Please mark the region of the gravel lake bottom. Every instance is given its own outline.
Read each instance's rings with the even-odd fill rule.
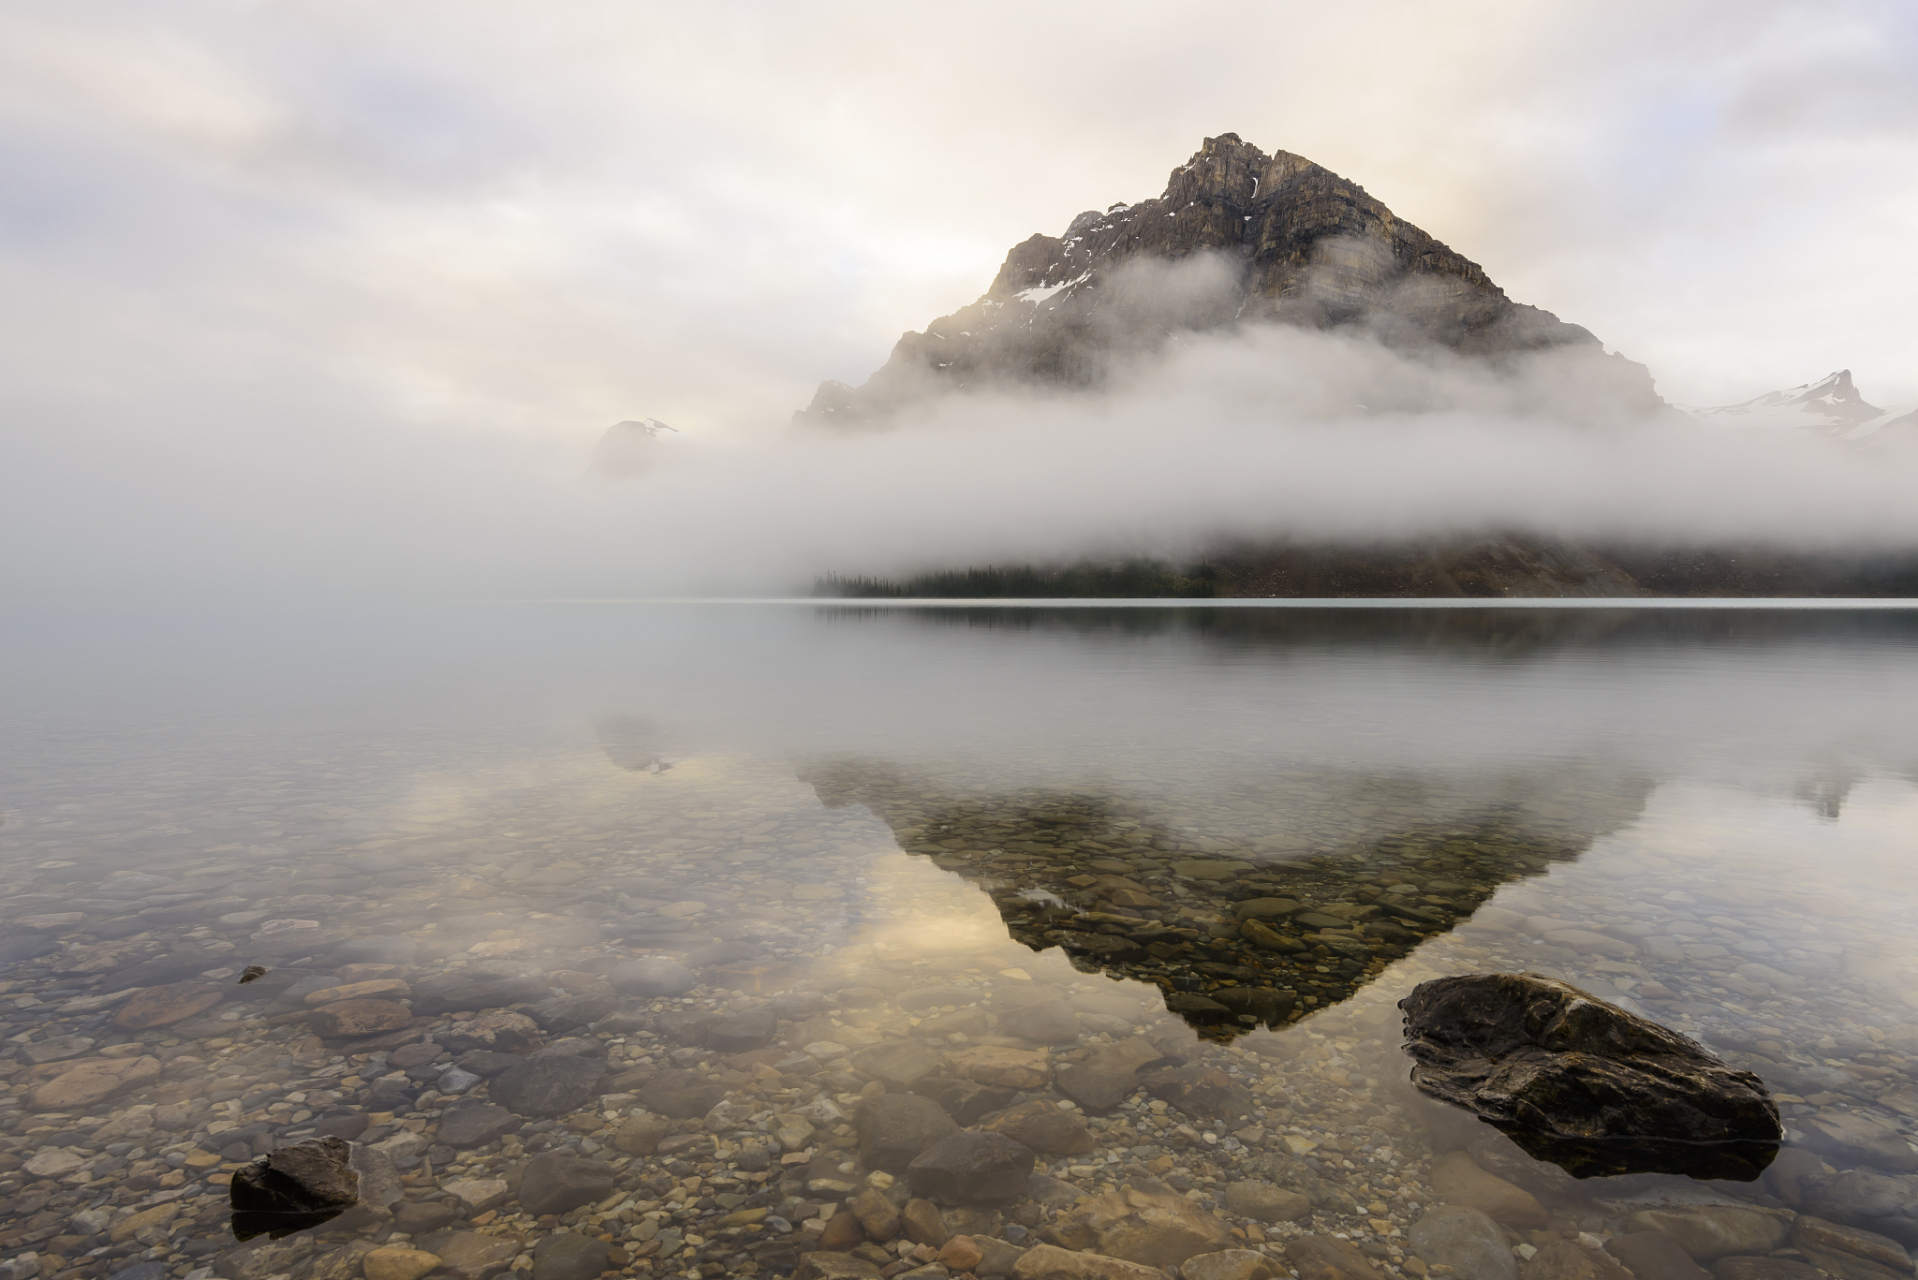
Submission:
[[[1918,1241],[1918,614],[1900,610],[932,609],[684,605],[263,613],[23,614],[8,618],[0,663],[0,1280],[577,1280],[621,1276],[1578,1280],[1877,1280],[1911,1275]],[[1749,1181],[1570,1168],[1411,1085],[1398,1002],[1430,978],[1485,972],[1540,973],[1678,1032],[1765,1083],[1785,1133]],[[231,1190],[275,1151],[331,1138],[350,1156],[352,1199],[309,1221],[234,1215]]]

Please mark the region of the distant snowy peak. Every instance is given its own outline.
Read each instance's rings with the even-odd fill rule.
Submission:
[[[1829,437],[1854,440],[1873,435],[1888,426],[1918,425],[1918,406],[1906,405],[1883,409],[1866,402],[1855,386],[1849,370],[1839,370],[1816,382],[1772,392],[1736,404],[1712,407],[1688,407],[1697,418],[1723,425],[1766,429],[1809,430]]]

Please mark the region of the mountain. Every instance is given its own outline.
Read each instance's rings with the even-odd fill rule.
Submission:
[[[1839,370],[1816,382],[1772,392],[1736,404],[1712,407],[1688,407],[1686,411],[1711,424],[1767,430],[1806,430],[1837,439],[1860,440],[1876,437],[1887,427],[1906,429],[1918,427],[1918,406],[1904,405],[1885,410],[1867,403],[1855,387],[1850,370]]]
[[[641,420],[625,420],[615,424],[606,431],[596,446],[588,467],[589,474],[612,479],[622,479],[644,474],[657,464],[664,455],[665,437],[662,432],[677,434],[677,430],[652,417]]]
[[[1645,367],[1606,352],[1592,333],[1535,307],[1513,302],[1477,265],[1398,216],[1356,184],[1304,158],[1281,150],[1270,155],[1228,133],[1209,139],[1189,161],[1172,172],[1161,197],[1079,214],[1058,237],[1035,235],[1012,249],[986,293],[970,305],[900,338],[886,364],[859,388],[828,380],[794,422],[805,426],[880,426],[909,405],[956,390],[1019,386],[1092,387],[1117,363],[1161,347],[1170,334],[1270,323],[1363,331],[1394,347],[1436,346],[1496,362],[1527,353],[1556,351],[1579,363],[1581,386],[1606,389],[1639,413],[1664,409]]]

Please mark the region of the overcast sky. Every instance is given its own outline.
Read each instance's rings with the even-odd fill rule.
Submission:
[[[611,421],[650,415],[715,440],[777,434],[822,378],[863,381],[902,333],[977,297],[1012,244],[1087,209],[1154,196],[1205,136],[1226,131],[1330,166],[1487,269],[1513,298],[1548,308],[1649,367],[1676,402],[1723,403],[1848,367],[1874,403],[1917,401],[1918,5],[1671,0],[1271,3],[1217,11],[1168,3],[581,3],[102,3],[0,5],[0,468],[42,500],[87,471],[135,486],[150,465],[231,473],[378,474],[397,434],[457,452],[472,435],[585,451]]]

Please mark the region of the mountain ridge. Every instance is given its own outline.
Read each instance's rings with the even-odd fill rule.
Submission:
[[[1593,333],[1539,308],[1512,301],[1477,264],[1397,215],[1355,183],[1292,152],[1267,153],[1227,132],[1208,139],[1189,161],[1173,170],[1160,197],[1079,214],[1059,237],[1036,234],[1012,248],[985,293],[973,303],[901,337],[884,365],[859,387],[828,380],[792,421],[799,426],[876,427],[931,399],[959,391],[1023,387],[1090,388],[1102,382],[1114,361],[1157,351],[1172,334],[1269,323],[1364,332],[1391,347],[1438,347],[1496,363],[1530,353],[1559,351],[1587,366],[1586,386],[1605,388],[1634,413],[1665,410],[1645,367],[1606,351]],[[1167,271],[1184,266],[1188,274],[1168,287]]]
[[[1906,404],[1883,408],[1868,403],[1857,389],[1850,370],[1842,368],[1814,382],[1766,393],[1735,404],[1706,407],[1684,407],[1691,415],[1712,424],[1765,429],[1808,430],[1824,436],[1847,441],[1857,441],[1875,437],[1887,427],[1918,428],[1918,405]]]

